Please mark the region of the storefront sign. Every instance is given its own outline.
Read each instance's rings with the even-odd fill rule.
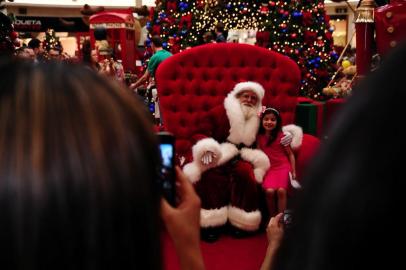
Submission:
[[[123,28],[132,30],[135,27],[131,24],[127,23],[92,23],[94,24],[90,24],[90,29],[102,28],[109,29],[123,29]]]
[[[43,32],[50,28],[54,29],[57,32],[89,32],[89,26],[84,23],[81,17],[43,17],[21,16],[17,16],[14,25],[15,30],[19,32]]]
[[[14,28],[18,31],[41,31],[42,27],[41,28],[42,24],[40,20],[30,19],[24,20],[26,19],[18,19],[14,21]]]

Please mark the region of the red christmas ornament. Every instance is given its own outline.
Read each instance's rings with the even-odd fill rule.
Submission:
[[[312,14],[310,12],[306,11],[304,12],[303,13],[303,22],[304,26],[310,26],[312,23]]]
[[[285,53],[290,54],[294,53],[293,52],[292,48],[290,46],[286,45],[285,45],[284,49]]]
[[[175,11],[177,8],[177,2],[175,1],[168,1],[167,4],[167,10],[170,10]]]
[[[263,14],[268,14],[269,10],[269,8],[267,4],[265,3],[263,3],[260,8],[260,13]]]
[[[272,7],[273,7],[277,4],[275,2],[271,1],[269,1],[269,5]]]
[[[281,29],[284,29],[288,26],[284,23],[281,23],[280,26]]]
[[[287,11],[286,11],[282,14],[287,17],[288,15],[289,17],[289,12]]]
[[[14,40],[18,38],[18,32],[14,31],[10,33],[10,36],[11,40]]]
[[[321,47],[325,45],[323,44],[325,44],[323,39],[318,39],[317,42],[317,46]]]
[[[282,16],[283,15],[285,11],[283,10],[285,9],[280,9],[279,12]]]
[[[298,36],[297,35],[296,33],[292,33],[291,36],[292,39],[294,39]]]
[[[161,33],[161,29],[160,25],[154,25],[152,29],[152,35],[160,35]]]
[[[326,32],[328,33],[325,33],[326,38],[328,41],[332,41],[332,33],[330,32]]]
[[[307,44],[310,44],[314,42],[315,40],[316,42],[317,34],[317,33],[306,30],[304,33],[304,39]]]
[[[205,3],[204,2],[206,1],[202,0],[197,0],[196,4],[198,8],[202,8],[206,5],[204,5]]]
[[[180,46],[179,44],[174,44],[171,48],[171,52],[172,54],[176,54],[176,53],[180,52],[181,47]]]

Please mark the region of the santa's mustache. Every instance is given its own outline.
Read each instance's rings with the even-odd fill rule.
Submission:
[[[243,106],[252,107],[254,107],[254,105],[250,103],[242,103]]]
[[[251,104],[241,104],[241,108],[242,112],[246,119],[248,119],[255,115],[256,115],[256,111],[255,107]]]

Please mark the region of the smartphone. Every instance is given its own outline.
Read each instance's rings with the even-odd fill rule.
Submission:
[[[288,228],[292,227],[293,223],[293,215],[292,210],[288,209],[283,212],[283,215],[280,220],[280,224],[281,222],[284,228]]]
[[[161,160],[159,171],[159,175],[158,179],[161,192],[164,197],[171,205],[175,206],[176,196],[176,189],[175,158],[175,140],[174,135],[168,132],[159,132],[158,135]]]

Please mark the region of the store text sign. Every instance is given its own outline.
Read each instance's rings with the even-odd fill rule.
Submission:
[[[40,31],[41,29],[42,24],[40,20],[30,19],[24,20],[26,19],[18,19],[14,21],[14,26],[15,30],[20,31]]]

